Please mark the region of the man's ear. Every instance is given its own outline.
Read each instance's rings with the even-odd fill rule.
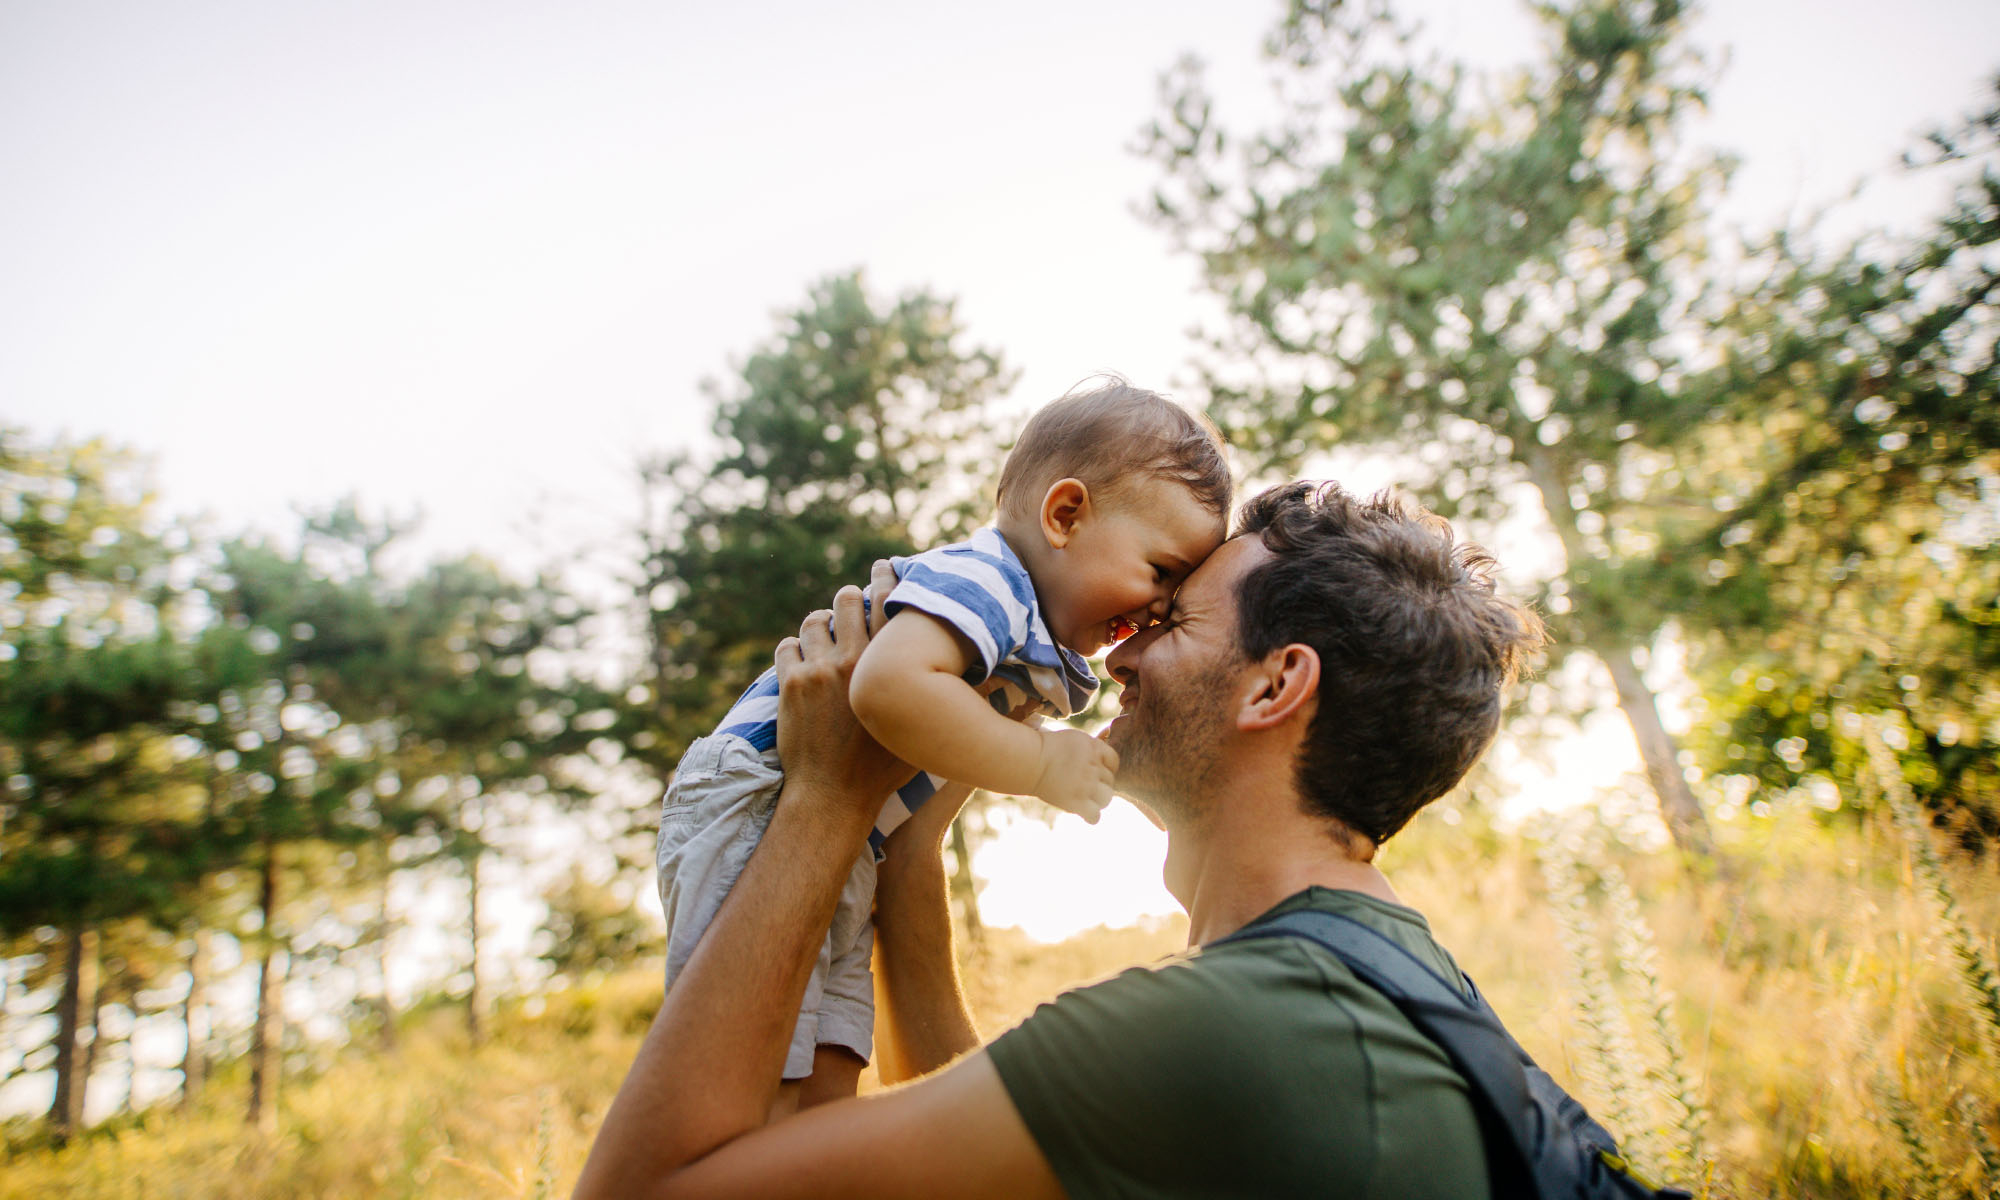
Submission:
[[[1300,715],[1309,715],[1316,704],[1320,672],[1320,661],[1315,649],[1295,642],[1275,650],[1253,666],[1246,678],[1245,693],[1236,713],[1237,729],[1252,731],[1274,728]]]
[[[1055,549],[1063,549],[1073,536],[1078,522],[1090,515],[1091,497],[1086,484],[1072,476],[1054,482],[1046,492],[1040,508],[1040,526],[1049,545]]]

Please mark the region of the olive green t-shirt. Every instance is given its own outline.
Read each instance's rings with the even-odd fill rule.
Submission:
[[[1024,1122],[1073,1200],[1101,1197],[1353,1197],[1463,1200],[1488,1194],[1482,1142],[1467,1086],[1441,1049],[1325,948],[1289,935],[1196,950],[1062,995],[990,1045],[987,1051]],[[1311,888],[1282,902],[1259,920],[1304,906],[1339,913],[1379,930],[1455,984],[1461,975],[1418,912],[1358,893]]]

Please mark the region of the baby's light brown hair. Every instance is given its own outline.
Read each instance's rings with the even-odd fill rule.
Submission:
[[[1226,520],[1232,497],[1232,480],[1222,452],[1223,438],[1209,418],[1112,374],[1088,379],[1032,415],[1002,467],[996,500],[1000,512],[1027,519],[1052,483],[1071,476],[1083,482],[1099,503],[1115,503],[1129,484],[1141,478],[1164,478],[1182,483],[1203,507]]]

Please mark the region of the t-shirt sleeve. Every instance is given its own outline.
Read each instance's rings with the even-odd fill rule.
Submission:
[[[962,546],[928,552],[902,562],[898,583],[889,596],[884,609],[892,617],[905,607],[921,611],[956,631],[972,645],[980,661],[968,675],[969,682],[981,683],[1001,661],[1027,643],[1035,598],[1031,581],[1023,569],[999,557]]]

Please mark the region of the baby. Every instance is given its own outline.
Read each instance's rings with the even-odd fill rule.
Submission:
[[[1085,391],[1074,390],[1033,415],[1001,469],[995,523],[964,542],[893,561],[898,582],[885,603],[888,620],[862,654],[849,686],[852,709],[871,735],[920,772],[885,802],[865,853],[854,864],[810,981],[784,1069],[787,1083],[813,1077],[816,1061],[826,1068],[809,1090],[808,1102],[852,1093],[855,1075],[872,1050],[871,912],[877,860],[885,837],[948,780],[1003,793],[1035,796],[1093,822],[1110,800],[1117,755],[1105,744],[1071,727],[1037,728],[1013,718],[1029,708],[1061,718],[1083,709],[1098,684],[1085,656],[1163,617],[1177,587],[1222,541],[1232,487],[1215,427],[1157,394],[1115,379]],[[783,778],[776,754],[777,683],[767,671],[708,735],[688,747],[664,799],[658,847],[659,884],[668,925],[667,978],[669,986],[717,911],[770,820]]]

